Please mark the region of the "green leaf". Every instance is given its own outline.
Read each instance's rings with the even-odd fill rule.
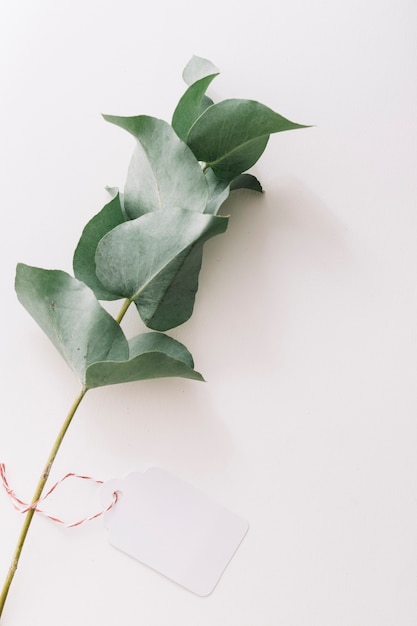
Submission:
[[[209,191],[209,199],[205,211],[208,214],[217,215],[221,207],[229,196],[230,192],[240,189],[246,189],[259,192],[263,191],[262,186],[255,176],[248,174],[242,174],[233,179],[230,183],[226,180],[223,180],[216,177],[212,169],[208,168],[205,172]]]
[[[172,126],[180,138],[184,141],[186,141],[190,129],[198,117],[203,113],[205,109],[212,105],[213,101],[205,95],[207,89],[215,77],[219,74],[219,70],[209,61],[200,57],[193,56],[185,68],[182,76],[189,87],[180,100],[174,112],[172,120]]]
[[[270,134],[305,127],[292,122],[256,101],[251,100],[229,99],[207,108],[192,126],[188,135],[187,142],[197,159],[206,163],[219,178],[230,181],[253,165],[264,151]]]
[[[263,191],[262,187],[260,183],[256,177],[250,174],[242,174],[235,178],[230,184],[230,190],[232,191],[240,189],[246,189],[262,193]]]
[[[82,281],[94,291],[97,299],[106,300],[111,300],[118,299],[118,296],[108,291],[99,281],[96,274],[95,254],[97,246],[102,237],[120,224],[124,223],[126,220],[120,201],[120,196],[118,193],[100,212],[91,219],[85,227],[75,251],[73,259],[73,268],[75,277]]]
[[[204,58],[193,55],[192,57],[185,67],[182,74],[183,78],[187,85],[191,85],[197,81],[201,79],[210,75],[215,75],[219,74],[218,68],[210,61]]]
[[[162,333],[156,332],[147,332],[136,336],[129,340],[129,357],[130,359],[149,352],[161,351],[172,358],[182,362],[191,368],[195,367],[192,356],[186,347],[178,341]]]
[[[195,82],[189,87],[180,100],[174,112],[172,120],[172,126],[179,137],[185,142],[191,127],[199,116],[203,113],[205,109],[212,105],[212,100],[204,96],[208,87],[217,74],[213,74],[200,79]]]
[[[105,188],[106,190],[109,194],[112,199],[114,199],[118,194],[119,196],[120,202],[123,208],[122,195],[119,191],[119,188],[117,187],[106,186]]]
[[[46,334],[78,377],[82,384],[86,383],[85,372],[93,362],[106,360],[119,361],[128,358],[129,351],[128,344],[120,327],[112,317],[100,306],[93,293],[86,285],[62,271],[56,270],[47,270],[20,264],[17,266],[15,286],[18,298],[22,304]]]
[[[205,172],[209,193],[209,197],[205,212],[205,213],[215,215],[217,214],[222,204],[225,202],[229,195],[232,186],[226,181],[218,179],[211,168],[208,168]]]
[[[88,367],[86,380],[89,388],[162,377],[181,377],[203,381],[203,377],[193,369],[194,365],[191,355],[181,343],[163,334],[151,332],[139,335],[129,341],[130,354],[128,360],[121,362],[113,362],[109,361],[94,363]]]
[[[132,134],[138,141],[129,168],[124,196],[125,211],[131,220],[154,210],[176,207],[202,213],[206,205],[208,193],[205,177],[198,162],[186,144],[181,141],[173,129],[167,122],[148,116],[125,117],[103,116],[106,120],[123,128]]]
[[[192,247],[226,230],[227,218],[210,216],[180,209],[173,209],[169,211],[156,211],[116,227],[101,240],[96,250],[96,272],[101,283],[111,292],[136,302],[140,315],[145,308],[147,312],[145,323],[152,315],[150,310],[156,311],[172,288],[173,284],[181,282],[183,264]],[[178,315],[182,316],[181,310],[183,305],[188,310],[190,305],[186,303],[189,294],[179,291],[179,308]],[[167,301],[172,302],[171,294]],[[189,276],[189,270],[183,275]],[[196,267],[194,260],[191,267]]]
[[[174,260],[160,276],[153,280],[140,296],[135,303],[141,318],[149,328],[161,331],[169,330],[187,321],[192,314],[198,285],[199,273],[202,265],[203,243],[198,243],[188,248]]]

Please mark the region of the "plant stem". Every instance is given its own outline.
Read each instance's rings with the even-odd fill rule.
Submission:
[[[87,388],[83,388],[74,401],[62,426],[57,436],[50,453],[44,469],[40,477],[33,496],[32,503],[37,502],[41,496],[49,475],[52,466],[68,428],[83,398],[88,390]],[[2,614],[5,602],[12,582],[17,569],[22,549],[35,512],[35,507],[26,513],[26,517],[19,536],[8,573],[3,586],[0,596],[0,619]]]
[[[132,301],[130,299],[126,299],[119,313],[115,319],[118,324],[120,324],[130,305]]]
[[[65,435],[80,404],[89,388],[83,387],[71,406],[64,422],[56,438],[43,471],[40,477],[32,499],[32,504],[38,501],[42,494],[56,456],[63,441]],[[27,512],[15,549],[12,559],[10,567],[0,594],[0,620],[2,615],[5,603],[15,574],[17,570],[21,553],[35,512],[36,507]],[[132,301],[127,299],[124,303],[116,319],[117,323],[120,324]]]

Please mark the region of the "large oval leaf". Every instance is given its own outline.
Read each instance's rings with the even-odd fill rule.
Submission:
[[[117,226],[125,222],[126,218],[123,212],[119,194],[117,194],[100,212],[91,219],[85,227],[75,251],[73,259],[73,268],[75,277],[82,281],[94,291],[97,299],[106,300],[114,300],[120,297],[108,291],[99,281],[96,274],[95,254],[97,246],[102,237]]]
[[[101,240],[96,250],[96,270],[99,281],[112,293],[136,301],[153,282],[159,287],[153,292],[157,303],[175,278],[177,272],[176,259],[188,251],[191,247],[225,231],[227,224],[227,218],[217,217],[176,209],[169,211],[156,211],[116,227]]]
[[[131,220],[151,211],[176,207],[198,212],[203,212],[207,202],[208,191],[204,175],[198,162],[189,148],[177,135],[171,126],[165,121],[144,115],[133,117],[103,116],[106,120],[123,128],[132,134],[138,141],[129,167],[124,196],[125,211]]]
[[[15,286],[18,298],[22,304],[43,330],[84,385],[86,381],[85,374],[89,365],[97,361],[111,360],[118,361],[128,358],[129,352],[128,344],[120,327],[112,317],[100,306],[93,293],[86,285],[61,270],[47,270],[20,264],[17,266]]]
[[[128,360],[121,362],[106,361],[93,364],[88,368],[86,379],[88,388],[100,387],[106,385],[143,380],[162,377],[180,377],[203,381],[203,377],[193,369],[194,363],[190,353],[181,343],[163,334],[151,332],[139,335],[129,341],[130,354]]]
[[[198,160],[206,163],[220,179],[231,180],[253,165],[264,151],[270,134],[282,131],[305,127],[288,120],[264,105],[252,100],[229,99],[207,108],[191,127],[187,139],[188,144]]]

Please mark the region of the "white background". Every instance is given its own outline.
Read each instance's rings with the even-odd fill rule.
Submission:
[[[133,145],[128,134],[103,122],[100,113],[132,115],[145,113],[168,120],[184,88],[180,72],[193,53],[211,59],[223,71],[209,92],[217,100],[231,97],[256,98],[292,120],[315,127],[274,136],[255,170],[267,193],[239,193],[227,204],[232,219],[227,233],[207,244],[194,317],[171,334],[186,344],[207,384],[172,378],[90,391],[76,416],[54,467],[52,479],[72,470],[107,480],[155,465],[170,470],[250,521],[250,531],[211,597],[200,599],[109,546],[101,520],[71,531],[40,518],[34,520],[3,616],[2,626],[115,626],[415,626],[417,618],[417,314],[416,53],[417,6],[414,0],[334,0],[170,2],[21,0],[0,5],[1,292],[2,296],[0,460],[6,462],[11,484],[20,496],[30,498],[54,437],[79,387],[71,372],[15,298],[13,283],[16,262],[71,271],[72,252],[84,225],[107,201],[105,185],[122,185]],[[72,521],[100,508],[96,486],[78,483],[66,486],[47,507]],[[0,576],[6,573],[22,520],[3,491],[0,495]],[[134,310],[126,323],[128,333],[141,330]]]

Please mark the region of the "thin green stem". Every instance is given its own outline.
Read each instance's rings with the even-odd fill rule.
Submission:
[[[120,324],[128,309],[132,301],[130,299],[126,299],[119,313],[115,319],[118,324]]]
[[[46,463],[35,490],[32,500],[32,505],[40,499],[47,481],[53,464],[66,433],[80,404],[89,388],[83,387],[71,406],[63,424],[56,438]],[[21,554],[35,511],[35,507],[27,512],[25,518],[15,549],[12,559],[10,567],[0,594],[0,620],[2,615],[5,603],[15,574],[17,570]],[[117,323],[120,324],[130,305],[131,301],[128,298],[124,303],[116,319]]]
[[[83,388],[74,401],[62,426],[56,438],[42,473],[40,477],[33,496],[32,503],[37,502],[41,496],[49,475],[52,466],[65,435],[80,404],[88,389]],[[35,507],[26,513],[25,520],[18,539],[9,570],[0,595],[0,619],[2,614],[5,602],[12,582],[17,569],[21,553],[35,512]]]

